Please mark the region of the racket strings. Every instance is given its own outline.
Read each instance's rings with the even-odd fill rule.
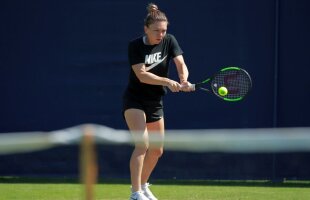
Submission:
[[[225,98],[232,99],[236,99],[242,97],[243,97],[248,93],[250,89],[252,84],[249,76],[246,71],[240,70],[229,70],[221,72],[214,77],[213,80],[211,84],[213,90],[217,95],[218,93],[218,88],[222,87],[223,86],[227,88],[228,92],[228,93],[225,97]]]

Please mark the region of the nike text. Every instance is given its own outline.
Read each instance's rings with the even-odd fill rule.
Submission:
[[[161,52],[157,52],[159,53],[156,53],[148,55],[145,56],[145,64],[151,64],[157,62],[159,62],[161,59]]]

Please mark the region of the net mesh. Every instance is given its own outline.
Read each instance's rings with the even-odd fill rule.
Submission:
[[[223,129],[167,130],[165,136],[164,142],[166,150],[177,151],[200,152],[238,152],[242,153],[257,152],[283,152],[310,151],[310,127],[297,127],[295,128],[276,128],[254,129]],[[21,152],[28,152],[41,150],[61,145],[66,145],[79,144],[83,137],[86,128],[92,130],[96,144],[125,145],[133,145],[131,134],[126,130],[115,129],[100,125],[92,124],[85,124],[61,130],[46,132],[4,133],[0,134],[0,154],[9,154]],[[153,144],[162,143],[162,138],[155,136],[159,134],[150,134],[150,139]]]

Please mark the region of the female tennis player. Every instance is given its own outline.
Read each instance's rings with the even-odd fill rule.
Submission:
[[[163,144],[153,144],[149,139],[149,134],[157,134],[163,141],[164,135],[164,124],[162,96],[166,94],[166,88],[173,92],[183,91],[187,92],[191,91],[190,84],[187,80],[189,75],[188,70],[183,58],[182,51],[173,35],[167,33],[168,20],[164,12],[160,11],[156,5],[152,3],[147,6],[148,13],[144,21],[144,35],[130,42],[128,48],[128,55],[131,68],[129,78],[129,82],[123,97],[123,112],[126,122],[135,142],[135,146],[130,161],[131,185],[132,193],[130,197],[131,200],[157,200],[150,190],[148,180],[159,159],[163,153]],[[168,78],[168,71],[169,63],[172,58],[176,66],[179,78],[179,82],[172,80]]]

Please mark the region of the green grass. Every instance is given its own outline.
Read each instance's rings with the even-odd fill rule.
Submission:
[[[160,200],[310,200],[310,181],[286,181],[282,183],[273,183],[266,181],[198,181],[191,180],[191,181],[172,180],[168,181],[164,180],[160,181],[152,181],[151,189]],[[79,184],[77,180],[71,179],[52,179],[30,178],[0,177],[0,199],[11,200],[74,200],[83,199],[83,187]],[[95,187],[96,200],[125,200],[129,199],[130,189],[129,181],[119,180],[101,180]]]

